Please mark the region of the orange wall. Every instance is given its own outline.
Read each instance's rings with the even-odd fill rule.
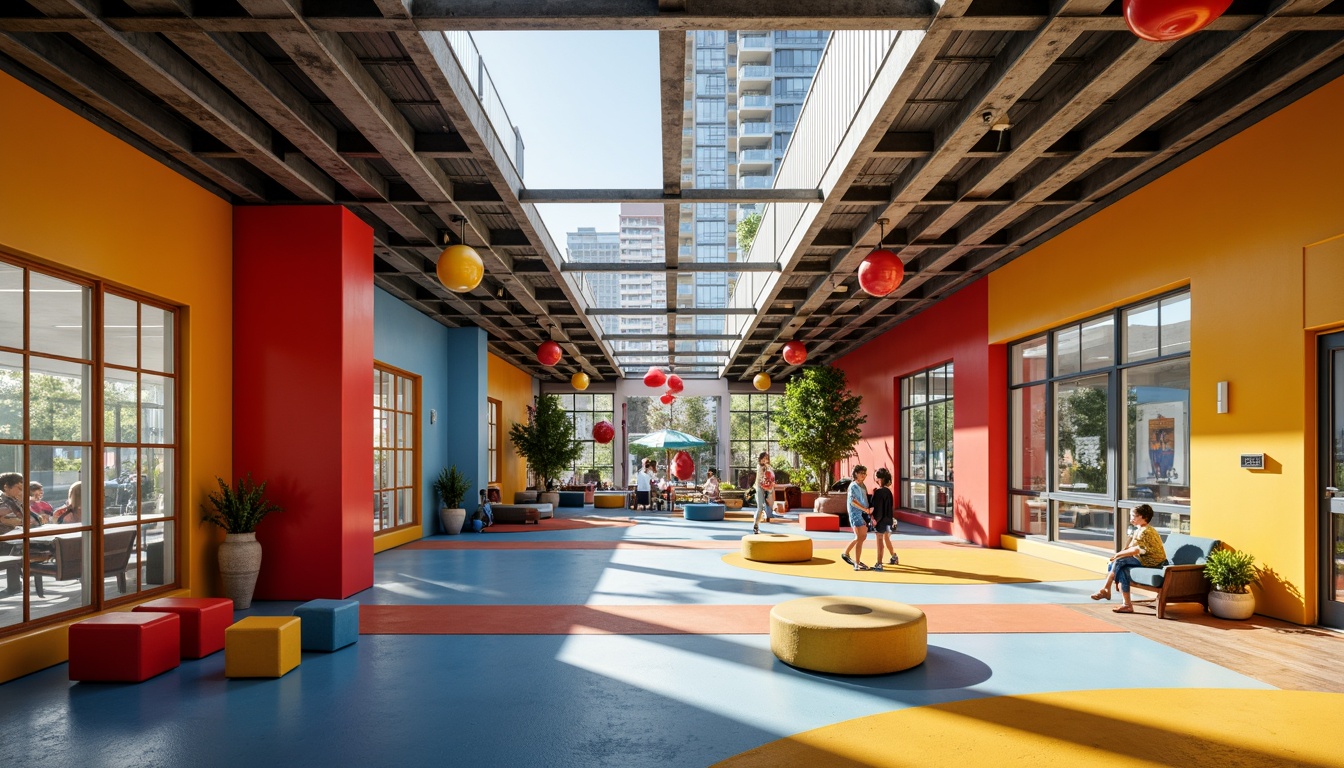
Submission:
[[[216,590],[215,541],[223,535],[199,523],[200,505],[215,476],[231,476],[231,286],[232,212],[231,205],[8,76],[0,72],[0,102],[7,117],[0,120],[0,249],[113,282],[185,307],[182,313],[182,407],[179,511],[183,554],[182,584],[198,595]],[[0,681],[64,660],[64,628],[0,641]],[[51,648],[61,649],[54,659]]]
[[[1339,140],[1344,111],[1344,78],[1329,84],[991,274],[989,342],[1005,342],[1187,283],[1192,293],[1191,422],[1192,534],[1219,538],[1254,555],[1272,571],[1262,578],[1257,611],[1300,623],[1314,623],[1317,610],[1317,536],[1314,330],[1307,330],[1304,315],[1318,328],[1344,323],[1344,305],[1337,294],[1304,307],[1304,248],[1344,234],[1344,145]],[[1313,260],[1312,282],[1344,283],[1344,259]],[[1268,470],[1253,473],[1237,467],[1240,453],[1266,453]],[[1231,413],[1215,414],[1216,382],[1230,381]]]
[[[514,423],[525,423],[527,418],[527,407],[533,403],[533,380],[530,374],[492,354],[488,354],[488,397],[501,401],[501,449],[502,455],[501,486],[504,503],[512,503],[513,492],[526,489],[527,466],[524,459],[518,455],[508,437],[509,428]]]

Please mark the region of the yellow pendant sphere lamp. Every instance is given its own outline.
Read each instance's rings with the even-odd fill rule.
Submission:
[[[772,383],[771,377],[767,374],[763,372],[757,374],[753,379],[753,386],[759,391],[766,391],[771,387]]]
[[[584,391],[589,387],[590,381],[590,377],[585,373],[580,371],[572,375],[571,380],[571,385],[575,390]]]
[[[440,254],[436,268],[437,277],[448,290],[458,293],[466,293],[475,289],[482,280],[484,272],[483,260],[474,249],[464,244],[457,244],[445,248]]]

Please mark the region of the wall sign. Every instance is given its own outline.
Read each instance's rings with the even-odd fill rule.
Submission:
[[[1240,454],[1240,464],[1241,468],[1246,469],[1260,470],[1265,468],[1265,454]]]

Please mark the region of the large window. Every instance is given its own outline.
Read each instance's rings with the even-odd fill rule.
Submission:
[[[599,444],[593,439],[592,430],[595,423],[605,420],[614,424],[613,394],[563,394],[558,396],[562,406],[570,415],[574,425],[575,437],[583,446],[583,451],[563,479],[565,483],[611,482],[614,464],[613,443]]]
[[[500,419],[501,401],[488,397],[487,402],[488,434],[488,483],[493,484],[499,483],[502,475],[502,461],[500,448],[502,440],[502,430]]]
[[[418,468],[420,376],[375,362],[374,379],[374,494],[373,522],[375,533],[420,524],[420,509]]]
[[[742,474],[755,472],[758,465],[757,458],[761,452],[768,452],[773,463],[785,463],[791,466],[796,465],[796,457],[779,446],[781,435],[777,427],[776,413],[782,404],[783,394],[732,394],[730,400],[730,474],[723,479],[739,485]]]
[[[1189,338],[1190,294],[1182,291],[1060,328],[1014,345],[1010,351],[1010,528],[1020,534],[1047,536],[1053,540],[1110,550],[1120,544],[1129,508],[1144,502],[1155,507],[1154,524],[1161,533],[1190,530]]]
[[[903,465],[900,472],[900,500],[903,508],[927,514],[950,517],[954,508],[953,478],[954,474],[953,436],[954,432],[953,380],[954,367],[951,363],[901,379],[901,432]]]
[[[0,482],[9,482],[0,510],[0,559],[8,575],[0,603],[0,631],[19,631],[31,623],[99,609],[177,583],[177,315],[174,310],[88,280],[42,272],[13,263],[0,263]]]

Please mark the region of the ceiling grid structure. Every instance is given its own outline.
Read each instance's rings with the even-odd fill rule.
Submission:
[[[543,0],[349,0],[335,4],[284,0],[17,0],[0,5],[0,66],[225,199],[240,205],[337,204],[347,206],[375,230],[375,284],[444,325],[484,328],[491,352],[544,380],[562,381],[581,370],[599,382],[622,376],[620,362],[603,339],[579,266],[566,264],[537,210],[539,202],[661,202],[668,232],[661,264],[669,290],[667,305],[646,310],[669,318],[664,340],[676,348],[676,315],[715,312],[742,326],[717,370],[738,382],[761,370],[783,379],[794,369],[780,359],[781,344],[795,338],[807,344],[809,364],[830,362],[1344,71],[1344,0],[1240,0],[1206,30],[1172,44],[1137,40],[1110,0],[853,0],[832,8],[807,0],[594,0],[560,4]],[[682,188],[682,155],[689,30],[901,30],[887,56],[901,55],[904,67],[867,99],[861,134],[837,153],[820,179],[788,189],[711,191]],[[662,190],[530,190],[523,184],[521,146],[477,68],[468,32],[475,30],[653,30],[658,37],[662,144]],[[677,271],[712,268],[678,258],[681,205],[715,192],[733,201],[809,209],[802,230],[766,260],[741,264],[740,275],[764,287],[751,307],[677,308]],[[463,238],[485,260],[486,279],[471,293],[454,294],[438,283],[434,267],[440,249]],[[906,281],[888,297],[870,297],[856,284],[855,269],[880,240],[896,252],[906,264]],[[563,345],[566,358],[553,369],[536,363],[535,346],[549,337]]]

